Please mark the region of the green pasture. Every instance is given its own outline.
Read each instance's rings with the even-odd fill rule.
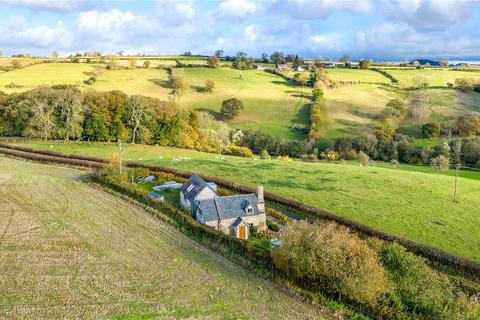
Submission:
[[[385,70],[394,77],[407,85],[411,85],[413,78],[421,75],[428,79],[430,86],[439,87],[447,87],[447,82],[453,82],[457,78],[480,78],[480,72],[470,71],[461,71],[455,70],[451,68],[430,68],[420,69],[390,68]]]
[[[63,84],[82,85],[84,80],[88,79],[90,77],[84,73],[94,71],[94,66],[85,64],[59,63],[45,63],[43,64],[36,64],[20,69],[0,74],[0,90],[7,93],[18,92],[29,90],[39,86],[46,85],[46,86]],[[12,83],[21,87],[19,88],[7,88]]]
[[[224,178],[235,182],[252,186],[263,184],[268,191],[323,209],[383,231],[441,249],[451,253],[475,260],[480,262],[480,233],[478,229],[480,222],[480,188],[479,173],[463,172],[458,184],[459,195],[457,204],[453,202],[454,177],[451,171],[444,174],[435,174],[430,167],[417,167],[403,164],[397,169],[381,163],[374,167],[360,167],[356,161],[345,164],[323,163],[284,162],[276,159],[269,161],[237,158],[180,149],[140,145],[126,145],[125,150],[125,159],[148,163],[166,165]],[[117,150],[116,144],[92,143],[17,142],[27,146],[75,154],[89,155],[107,158]],[[191,160],[173,161],[175,157],[189,157]]]
[[[231,127],[239,127],[259,130],[273,135],[296,139],[301,139],[305,136],[290,128],[294,125],[307,126],[309,119],[309,95],[310,89],[299,87],[278,76],[261,71],[252,70],[240,71],[228,68],[199,68],[182,68],[187,87],[176,100],[181,108],[192,109],[209,112],[218,118],[221,105],[223,100],[233,97],[240,98],[244,102],[244,107],[239,116],[230,123]],[[164,100],[168,99],[171,94],[171,89],[168,85],[168,75],[165,70],[153,69],[129,69],[127,70],[108,70],[97,77],[97,81],[91,88],[104,91],[111,90],[121,90],[128,94],[138,94],[155,97]],[[205,92],[203,88],[207,79],[215,80],[216,87],[212,93]]]
[[[382,83],[389,84],[390,80],[381,74],[375,71],[366,69],[360,69],[338,68],[326,68],[325,70],[332,80],[341,81],[356,81],[374,83]]]

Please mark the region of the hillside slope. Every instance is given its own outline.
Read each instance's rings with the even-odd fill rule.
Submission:
[[[115,197],[92,188],[76,180],[83,172],[78,170],[43,165],[0,157],[0,260],[0,318],[16,319],[63,318],[96,319],[100,318],[131,319],[143,318],[248,319],[321,319],[319,310],[282,292],[270,283],[260,279],[191,241],[169,227],[155,220],[145,213]]]
[[[429,167],[416,167],[402,164],[399,169],[393,169],[387,164],[378,163],[376,167],[360,167],[356,161],[347,164],[323,163],[286,162],[277,160],[257,160],[233,157],[228,157],[182,149],[140,145],[124,145],[126,159],[136,161],[170,166],[227,179],[238,183],[252,186],[263,184],[267,191],[314,206],[392,234],[424,244],[439,248],[453,254],[480,261],[480,234],[477,227],[480,223],[480,217],[477,213],[480,205],[480,182],[476,173],[466,172],[462,174],[465,178],[460,178],[458,184],[459,190],[457,203],[453,203],[454,170],[438,175]],[[85,143],[25,142],[17,141],[21,145],[73,154],[89,155],[108,158],[119,149],[116,144],[100,143]],[[178,161],[178,157],[189,157],[184,161]]]

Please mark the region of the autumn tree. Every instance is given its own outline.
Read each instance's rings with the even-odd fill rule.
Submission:
[[[182,73],[178,70],[176,69],[172,69],[169,76],[169,82],[175,96],[180,95],[182,92],[186,87],[186,82],[184,78]]]
[[[220,66],[220,58],[215,55],[213,56],[208,57],[207,61],[207,65],[212,68],[216,68]]]
[[[480,114],[476,112],[471,112],[463,115],[457,118],[457,125],[459,132],[461,136],[469,136],[467,137],[478,135],[480,134]]]
[[[277,68],[279,64],[281,64],[285,63],[285,58],[283,52],[275,52],[271,54],[270,59],[272,63],[276,65]]]
[[[371,67],[371,61],[366,59],[361,59],[363,60],[360,60],[359,64],[359,68],[363,69],[367,69]]]
[[[236,98],[230,98],[228,99],[223,101],[222,104],[220,111],[227,120],[231,120],[238,116],[240,112],[243,108],[243,102],[240,100]]]

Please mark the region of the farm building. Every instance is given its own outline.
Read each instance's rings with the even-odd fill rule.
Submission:
[[[261,231],[266,230],[266,219],[264,197],[263,186],[258,186],[256,193],[228,196],[220,196],[214,188],[198,176],[194,175],[180,188],[180,202],[182,207],[190,212],[196,220],[217,229],[241,239],[248,239],[249,227],[256,226]]]

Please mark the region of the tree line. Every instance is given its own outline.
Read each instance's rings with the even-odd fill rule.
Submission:
[[[48,139],[99,141],[115,141],[120,140],[135,143],[158,144],[209,151],[216,151],[223,146],[229,144],[228,137],[228,130],[222,125],[207,115],[193,111],[181,111],[174,101],[162,101],[158,99],[137,95],[127,95],[120,91],[99,92],[91,90],[82,92],[73,86],[61,85],[62,86],[43,87],[20,93],[8,95],[0,92],[0,135]]]

